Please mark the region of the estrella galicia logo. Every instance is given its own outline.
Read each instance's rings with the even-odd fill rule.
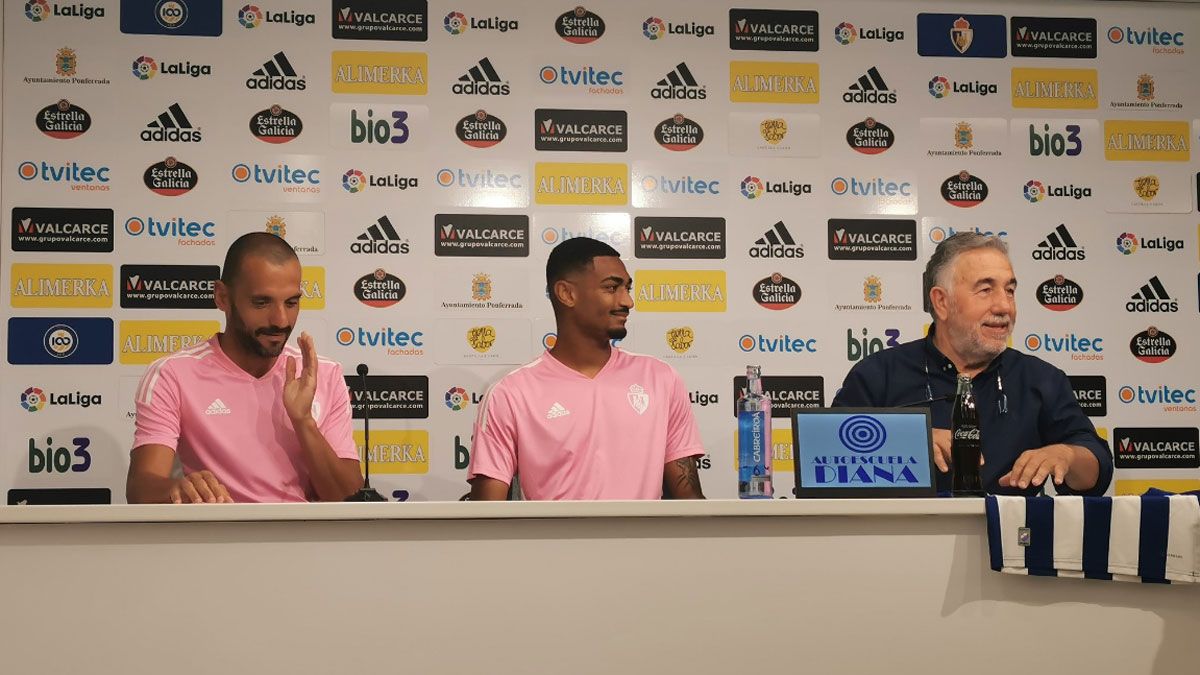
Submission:
[[[1134,335],[1131,339],[1129,346],[1132,355],[1140,361],[1147,363],[1161,363],[1172,357],[1177,352],[1177,342],[1171,335],[1151,325],[1145,330]]]
[[[1003,58],[1007,55],[1006,18],[1002,15],[919,13],[917,19],[917,53],[922,56],[947,57]]]
[[[964,170],[957,174],[949,177],[944,181],[941,187],[941,194],[947,203],[960,208],[969,208],[977,206],[983,202],[988,196],[988,186],[983,180]]]
[[[277,104],[273,104],[270,108],[254,113],[249,122],[249,130],[254,137],[264,142],[278,144],[289,142],[299,136],[303,129],[302,120],[295,114],[283,108]]]
[[[376,419],[421,419],[428,418],[428,376],[366,376],[366,389],[364,390],[361,378],[355,375],[346,375],[345,379],[350,395],[352,418],[363,419],[368,411],[370,417]]]
[[[106,317],[77,317],[73,318],[43,317],[33,318],[13,317],[8,320],[8,362],[13,365],[105,365],[113,363],[113,320]]]
[[[564,40],[573,44],[587,44],[595,41],[604,35],[606,27],[603,19],[582,6],[578,6],[573,9],[562,14],[555,21],[555,31]]]
[[[853,150],[863,154],[873,155],[882,153],[889,149],[895,142],[895,135],[892,129],[885,124],[871,117],[867,117],[865,120],[850,127],[846,133],[846,141]]]
[[[1084,375],[1072,375],[1068,377],[1075,397],[1085,415],[1089,416],[1102,417],[1107,415],[1106,377],[1102,376]]]
[[[823,376],[762,376],[763,393],[771,399],[771,418],[790,418],[794,410],[806,408],[820,408],[825,407]],[[736,402],[747,385],[746,376],[736,376],[733,381],[733,415],[738,415]]]
[[[120,307],[130,309],[215,309],[214,296],[215,283],[220,275],[220,267],[215,265],[120,265]]]
[[[657,259],[724,259],[726,254],[726,224],[724,218],[688,217],[660,217],[640,216],[635,218],[635,257]]]
[[[65,99],[60,99],[57,103],[47,106],[39,111],[35,119],[36,126],[43,134],[56,139],[70,139],[78,137],[90,129],[92,119],[89,113],[84,109],[72,104]]]
[[[665,149],[675,151],[686,151],[694,148],[702,142],[704,135],[702,127],[698,123],[678,113],[672,117],[662,121],[656,127],[654,131],[654,139]]]
[[[481,109],[474,113],[466,116],[459,120],[455,127],[456,136],[466,145],[476,148],[488,148],[500,143],[507,136],[507,126],[502,120]]]
[[[351,39],[425,42],[428,38],[428,0],[338,0],[333,6],[332,35],[333,39]]]
[[[1082,286],[1060,274],[1053,278],[1041,283],[1036,290],[1037,299],[1041,305],[1052,311],[1067,311],[1076,307],[1081,303],[1084,296]]]
[[[1010,20],[1011,55],[1015,57],[1068,58],[1097,58],[1097,21],[1092,18],[1073,18],[1027,17],[1013,16]]]
[[[127,34],[148,34],[216,37],[222,35],[222,3],[209,0],[120,0],[120,32]]]
[[[529,217],[525,215],[477,214],[435,214],[435,256],[498,257],[529,257]]]
[[[178,196],[186,193],[194,189],[198,182],[198,174],[193,168],[173,157],[167,157],[164,161],[153,164],[144,171],[144,182],[147,188],[156,193],[165,196]]]
[[[816,52],[819,48],[819,12],[808,10],[787,10],[741,9],[729,9],[729,48],[733,50],[792,51]]]
[[[54,208],[14,207],[12,211],[11,247],[13,251],[112,253],[114,236],[114,213],[112,209],[85,208]]]

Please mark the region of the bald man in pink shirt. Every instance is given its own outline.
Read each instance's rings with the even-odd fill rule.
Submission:
[[[216,305],[226,314],[226,329],[206,342],[161,358],[148,368],[136,393],[137,420],[127,484],[127,500],[131,503],[193,503],[339,501],[356,492],[362,485],[357,449],[353,440],[349,396],[340,364],[318,357],[311,337],[302,333],[298,349],[286,344],[299,313],[301,266],[293,249],[278,236],[260,231],[242,236],[230,246],[215,292]],[[177,460],[182,469],[182,476],[173,471]]]
[[[472,500],[504,500],[515,475],[526,498],[537,500],[609,500],[614,499],[703,498],[695,459],[704,453],[684,383],[673,368],[654,357],[630,353],[612,346],[611,340],[623,338],[633,301],[630,292],[632,281],[616,250],[592,238],[575,238],[564,241],[552,251],[547,264],[547,283],[557,323],[557,344],[534,361],[506,375],[487,392],[476,419],[469,472]]]

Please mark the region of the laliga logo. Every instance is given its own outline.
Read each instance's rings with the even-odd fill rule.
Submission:
[[[865,415],[854,415],[843,421],[838,430],[839,439],[844,446],[853,452],[863,454],[873,453],[881,449],[886,442],[887,436],[885,427],[875,418]]]
[[[1116,244],[1117,250],[1124,255],[1130,255],[1138,250],[1138,239],[1134,234],[1126,232],[1121,234],[1117,237]]]
[[[244,27],[248,29],[252,29],[260,25],[263,19],[262,12],[257,6],[248,4],[242,7],[238,13],[238,22]]]
[[[741,194],[748,199],[755,199],[762,195],[764,191],[764,187],[762,181],[758,178],[754,176],[747,176],[742,181],[740,187]]]
[[[842,45],[847,45],[855,41],[858,36],[857,30],[853,24],[846,22],[842,22],[837,25],[834,30],[834,37],[837,42]]]
[[[928,88],[930,95],[937,99],[944,98],[950,92],[951,86],[949,80],[943,76],[935,76],[928,82]]]
[[[36,387],[29,387],[21,395],[20,400],[21,406],[27,411],[32,412],[36,412],[42,409],[45,405],[47,400],[44,391]]]
[[[468,29],[468,21],[466,16],[461,12],[454,11],[447,14],[444,18],[443,24],[446,31],[452,35],[459,35]]]
[[[1044,186],[1040,181],[1034,180],[1030,180],[1023,186],[1023,195],[1025,199],[1031,203],[1036,203],[1041,201],[1045,198],[1046,194]]]
[[[32,0],[25,3],[24,11],[27,18],[34,22],[39,22],[47,19],[50,15],[50,8],[47,0]]]
[[[667,31],[665,23],[662,19],[655,17],[650,17],[643,22],[642,30],[645,37],[651,40],[658,40],[665,36]]]
[[[140,80],[147,80],[155,76],[158,71],[158,66],[154,59],[144,55],[137,58],[132,64],[132,74]]]
[[[362,172],[356,169],[351,169],[344,173],[342,180],[342,187],[348,192],[352,194],[362,192],[365,188],[367,184],[366,178]]]

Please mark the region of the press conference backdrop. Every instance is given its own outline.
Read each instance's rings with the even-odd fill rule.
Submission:
[[[373,403],[371,454],[376,482],[392,500],[447,500],[463,496],[473,420],[486,387],[554,342],[554,323],[543,285],[543,263],[554,244],[582,234],[612,243],[632,271],[636,304],[623,348],[663,358],[685,378],[706,447],[701,476],[710,497],[735,495],[734,396],[745,364],[761,364],[776,402],[775,461],[780,496],[793,486],[787,409],[828,404],[848,369],[866,355],[921,336],[926,328],[919,273],[937,241],[964,229],[1006,239],[1020,283],[1014,348],[1050,361],[1071,376],[1082,406],[1116,447],[1117,491],[1197,486],[1198,248],[1195,205],[1200,14],[1189,6],[1082,2],[837,2],[726,4],[664,1],[573,4],[356,0],[226,3],[174,0],[63,2],[4,2],[3,286],[7,291],[0,421],[5,432],[0,478],[12,501],[91,497],[97,493],[41,491],[105,487],[121,502],[140,375],[155,358],[206,339],[222,324],[210,296],[225,247],[246,231],[274,231],[295,247],[304,268],[301,328],[350,374],[360,361],[372,367],[368,391],[352,390],[356,408]],[[228,410],[216,399],[206,414]]]

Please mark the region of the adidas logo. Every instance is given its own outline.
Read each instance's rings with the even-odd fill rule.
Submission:
[[[273,57],[252,73],[251,77],[246,80],[246,85],[248,89],[269,90],[289,90],[302,91],[306,89],[306,79],[298,74],[292,66],[284,53],[280,51],[273,55]]]
[[[853,83],[843,95],[843,101],[847,103],[885,103],[894,104],[898,100],[895,91],[891,90],[883,79],[876,67],[871,66],[866,73],[858,78],[857,82]]]
[[[225,405],[221,399],[216,398],[205,411],[205,415],[227,415],[233,412]]]
[[[165,111],[149,123],[141,133],[140,137],[142,141],[191,142],[200,142],[202,138],[200,129],[194,127],[178,103],[174,103]]]
[[[803,246],[796,243],[783,221],[779,221],[759,238],[749,250],[749,255],[753,258],[804,258]]]
[[[685,62],[681,62],[663,78],[658,81],[655,87],[651,89],[651,97],[657,99],[682,99],[701,100],[706,99],[707,92],[705,87],[699,84]]]
[[[410,250],[410,245],[407,239],[402,240],[395,228],[386,215],[381,217],[351,244],[350,251],[356,254],[408,254]]]
[[[1132,312],[1178,312],[1178,302],[1171,298],[1158,276],[1156,275],[1140,288],[1138,292],[1134,293],[1126,306],[1126,310]]]
[[[510,95],[510,85],[500,77],[490,61],[489,57],[485,57],[463,75],[459,77],[457,82],[452,87],[452,93],[468,95]]]
[[[569,415],[570,413],[562,404],[555,402],[550,408],[546,414],[546,419],[553,419]]]
[[[1080,261],[1085,260],[1085,249],[1078,246],[1068,230],[1065,224],[1061,224],[1037,246],[1032,253],[1033,260],[1076,260]]]

